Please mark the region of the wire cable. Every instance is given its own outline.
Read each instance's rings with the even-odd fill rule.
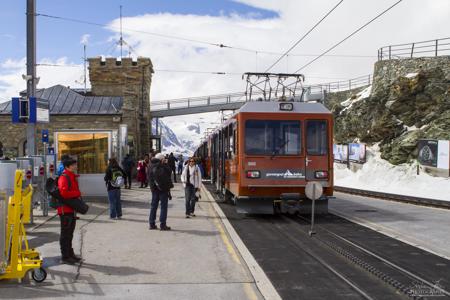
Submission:
[[[222,43],[214,43],[195,39],[172,35],[169,35],[158,33],[140,30],[136,30],[128,28],[122,28],[124,31],[145,34],[165,38],[179,40],[213,46],[216,47],[230,49],[234,50],[260,54],[273,55],[282,55],[283,53],[276,52],[272,51],[267,51],[234,46],[226,45]],[[77,19],[58,16],[41,13],[37,13],[36,16],[59,20],[100,27],[105,28],[107,27],[119,30],[119,27],[88,21]],[[363,55],[341,54],[328,55],[330,56],[337,57],[360,58],[376,58],[376,55]],[[289,56],[300,57],[317,56],[317,54],[289,54]],[[110,50],[110,47],[107,49]]]
[[[295,70],[294,74],[299,72],[300,71],[313,63],[322,57],[329,52],[334,49],[347,40],[367,26],[380,17],[396,6],[404,0],[398,0],[398,1],[380,13],[369,21],[364,24],[354,31],[349,35],[342,40],[337,43],[321,54],[306,64],[301,67],[296,71]]]
[[[284,53],[269,67],[264,72],[268,72],[277,64],[292,50],[309,35],[312,31],[330,15],[344,0],[340,0],[337,4],[320,19],[311,29],[307,32]]]

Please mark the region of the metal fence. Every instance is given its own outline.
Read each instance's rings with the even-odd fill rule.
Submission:
[[[346,91],[357,88],[367,86],[372,84],[372,80],[373,78],[371,74],[363,76],[347,80],[324,83],[315,85],[305,86],[310,89],[312,93],[316,93],[321,91],[325,91],[328,93]]]
[[[383,47],[378,50],[378,60],[385,60],[406,58],[421,57],[433,56],[450,55],[450,38],[443,38],[439,39],[403,44],[391,45]]]

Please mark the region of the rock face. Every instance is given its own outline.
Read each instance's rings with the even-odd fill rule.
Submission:
[[[327,99],[327,105],[333,112],[335,116],[335,139],[337,143],[343,143],[355,141],[361,141],[369,144],[380,143],[381,157],[394,164],[406,163],[417,156],[416,149],[418,139],[450,139],[450,56],[409,59],[381,61],[375,64],[374,81],[370,95],[365,91],[360,89],[344,92],[340,95],[331,95]],[[348,97],[344,102],[344,97]]]

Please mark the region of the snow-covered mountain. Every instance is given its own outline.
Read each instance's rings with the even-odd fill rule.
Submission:
[[[218,113],[209,113],[205,114],[201,114],[186,116],[166,118],[162,121],[160,118],[159,122],[162,138],[162,150],[164,153],[168,153],[172,152],[176,154],[191,155],[199,144],[207,129],[207,128],[216,127],[219,123],[220,117]],[[155,130],[156,126],[155,120],[153,120],[152,128]]]

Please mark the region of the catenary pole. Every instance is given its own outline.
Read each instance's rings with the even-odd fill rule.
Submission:
[[[27,0],[27,75],[26,79],[27,85],[27,99],[35,96],[36,90],[36,5],[35,0]],[[35,124],[27,123],[27,154],[32,155],[36,154],[35,133],[36,128]]]

